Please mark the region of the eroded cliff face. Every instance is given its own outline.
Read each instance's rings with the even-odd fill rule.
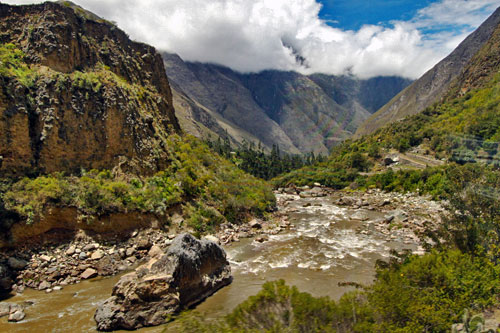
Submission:
[[[126,34],[113,25],[69,4],[47,2],[39,5],[21,6],[0,5],[0,164],[0,175],[20,175],[35,172],[76,171],[82,168],[111,168],[118,165],[135,172],[150,173],[162,168],[168,164],[168,154],[163,142],[170,133],[181,131],[174,112],[171,92],[161,56],[151,46],[131,41]]]

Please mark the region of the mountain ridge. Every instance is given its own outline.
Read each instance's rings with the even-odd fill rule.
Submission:
[[[461,74],[465,67],[473,57],[490,38],[500,21],[500,6],[480,27],[473,32],[449,55],[442,60],[420,78],[397,95],[361,125],[356,132],[354,137],[357,138],[363,135],[369,134],[388,123],[397,121],[407,116],[416,114],[443,98],[448,89],[454,80]]]
[[[268,70],[257,73],[238,73],[224,66],[183,61],[178,55],[163,53],[167,74],[173,87],[177,113],[184,127],[190,127],[196,136],[204,137],[208,134],[217,137],[221,133],[237,146],[245,142],[261,143],[270,150],[275,143],[282,151],[295,154],[312,152],[327,154],[331,148],[352,135],[361,122],[382,104],[411,82],[397,77],[381,77],[368,80],[358,80],[352,77],[338,77],[320,74],[307,76],[294,72]],[[200,118],[200,112],[204,112],[204,129],[197,128],[192,119]],[[378,92],[370,95],[370,87],[374,87]]]

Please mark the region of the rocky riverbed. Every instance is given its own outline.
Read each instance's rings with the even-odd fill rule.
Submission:
[[[425,229],[436,227],[444,210],[440,203],[412,194],[386,193],[376,190],[361,192],[334,191],[317,185],[313,188],[281,189],[277,191],[278,210],[270,221],[253,220],[243,225],[224,224],[218,233],[207,238],[224,245],[236,276],[234,286],[226,287],[201,305],[225,304],[226,311],[259,289],[255,282],[284,277],[298,276],[289,281],[303,290],[315,293],[335,281],[354,280],[365,283],[371,279],[374,259],[385,257],[392,248],[400,250],[406,247],[418,252],[423,250],[418,245],[420,233]],[[81,232],[64,244],[48,245],[34,249],[19,249],[1,254],[5,268],[14,271],[14,292],[22,292],[26,287],[38,290],[49,297],[49,293],[60,292],[61,288],[100,276],[108,276],[133,269],[159,252],[165,252],[176,235],[174,230],[147,229],[132,232],[126,241],[102,239]],[[11,315],[25,308],[28,316],[32,308],[29,300],[10,304],[7,315]],[[226,300],[222,295],[231,294],[229,289],[241,290]],[[318,280],[317,289],[309,289],[311,280]],[[330,296],[340,295],[343,291],[339,289]],[[246,288],[245,293],[241,293],[242,288]]]
[[[98,236],[92,236],[84,232],[80,232],[71,240],[62,244],[49,244],[32,248],[27,246],[0,252],[0,280],[3,269],[11,273],[6,275],[5,280],[11,280],[13,292],[22,293],[26,287],[44,291],[49,293],[56,289],[88,279],[99,276],[110,276],[130,269],[145,259],[153,245],[163,250],[169,246],[177,235],[176,231],[149,228],[142,230],[131,232],[128,239],[124,241],[116,239],[102,239]],[[274,217],[268,221],[254,219],[247,223],[239,225],[229,223],[222,225],[217,235],[207,235],[209,239],[226,244],[258,235],[264,235],[275,234],[289,227],[289,223],[284,214],[276,213]],[[9,281],[5,281],[5,285],[9,285]],[[180,215],[176,220],[181,220]]]
[[[335,205],[355,211],[351,216],[352,220],[369,221],[369,212],[378,212],[383,214],[384,216],[358,228],[358,232],[366,234],[370,233],[368,226],[386,236],[387,240],[401,239],[407,244],[425,241],[425,230],[435,230],[441,222],[442,215],[446,212],[442,202],[432,200],[430,196],[422,196],[412,193],[385,192],[375,189],[364,191],[337,191],[319,186],[312,188],[307,187],[279,189],[278,205],[285,216],[299,209],[289,207],[289,202],[301,198],[330,197]]]

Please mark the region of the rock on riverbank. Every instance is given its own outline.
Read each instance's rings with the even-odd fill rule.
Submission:
[[[136,329],[141,327],[158,325],[164,323],[168,314],[175,313],[201,301],[232,281],[231,269],[224,250],[214,242],[204,239],[200,241],[188,234],[180,234],[170,246],[166,254],[160,251],[146,264],[139,267],[133,272],[123,276],[113,288],[112,296],[99,306],[94,317],[97,323],[98,330],[107,331],[118,329]]]

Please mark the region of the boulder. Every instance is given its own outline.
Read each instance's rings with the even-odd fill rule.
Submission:
[[[8,264],[12,269],[17,270],[21,270],[25,268],[28,264],[28,262],[24,260],[13,257],[9,257],[8,260]]]
[[[95,269],[89,268],[87,268],[80,276],[81,279],[89,279],[97,276],[98,274],[98,273]]]
[[[209,241],[213,242],[219,245],[221,244],[220,239],[213,235],[207,235],[203,237],[205,238],[205,239]]]
[[[167,315],[175,313],[201,301],[232,281],[231,269],[224,250],[217,244],[205,239],[200,241],[188,234],[182,234],[176,237],[166,253],[158,258],[152,258],[148,263],[137,268],[134,272],[124,275],[114,287],[111,296],[99,306],[94,316],[98,330],[105,331],[124,329],[130,330],[148,326],[160,325],[165,322]]]
[[[45,255],[41,255],[40,258],[42,261],[49,262],[52,260],[52,257]]]
[[[10,314],[11,303],[4,302],[0,302],[0,317],[2,317],[6,316]]]
[[[44,290],[49,288],[53,285],[49,282],[47,281],[43,281],[39,284],[38,289],[39,290]]]
[[[249,222],[249,225],[251,228],[260,229],[262,228],[262,225],[260,221],[256,219],[254,219]]]
[[[69,256],[72,256],[76,251],[76,250],[75,246],[71,246],[66,250],[65,254]]]
[[[137,248],[140,250],[148,250],[151,248],[152,244],[150,240],[146,237],[143,237],[137,241]]]
[[[96,251],[92,253],[91,258],[93,260],[98,260],[103,258],[105,254],[105,252],[99,249],[97,250]]]
[[[17,309],[9,314],[8,321],[11,322],[18,322],[24,319],[25,318],[25,314],[23,310],[21,309]]]
[[[163,254],[164,254],[161,248],[157,245],[153,245],[149,251],[148,254],[148,256],[152,258],[157,257]]]

